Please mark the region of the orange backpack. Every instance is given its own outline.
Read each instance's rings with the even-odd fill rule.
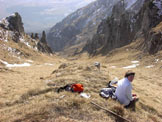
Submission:
[[[83,92],[84,89],[82,84],[73,84],[71,87],[73,92],[80,92],[78,93]]]

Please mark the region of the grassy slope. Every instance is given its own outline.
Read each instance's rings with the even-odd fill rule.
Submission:
[[[101,105],[106,108],[111,110],[128,119],[133,122],[142,122],[151,121],[158,122],[162,121],[162,112],[161,108],[162,94],[161,95],[162,78],[161,74],[162,70],[161,66],[162,64],[162,52],[160,52],[155,55],[150,56],[137,50],[138,45],[141,40],[137,40],[137,41],[129,45],[119,49],[116,49],[106,56],[98,56],[89,59],[85,53],[77,57],[65,59],[55,56],[50,57],[49,55],[42,54],[29,49],[25,45],[21,45],[10,42],[7,43],[0,41],[0,45],[5,44],[18,49],[25,55],[19,60],[9,55],[7,50],[0,48],[0,59],[4,60],[10,63],[21,63],[25,62],[29,59],[34,61],[30,67],[13,68],[11,69],[6,68],[1,63],[0,65],[0,121],[4,122],[13,121],[17,122],[22,121],[32,122],[30,121],[52,122],[50,121],[59,122],[81,122],[85,121],[98,122],[116,121],[116,118],[100,109],[99,109],[89,103],[93,101]],[[106,87],[109,80],[114,79],[114,77],[122,78],[127,69],[123,69],[123,67],[131,65],[133,60],[138,60],[140,65],[132,70],[137,73],[133,85],[133,92],[137,93],[140,99],[136,106],[136,112],[124,109],[119,103],[110,99],[107,100],[100,97],[99,94],[100,89]],[[86,99],[82,98],[77,94],[66,92],[56,93],[57,88],[68,83],[76,83],[76,82],[84,84],[85,92],[91,95],[91,99]],[[95,67],[93,65],[95,61],[101,62],[101,69],[100,71]],[[154,65],[154,68],[145,68],[150,65]],[[46,63],[54,64],[53,65],[45,64]]]
[[[160,57],[161,53],[160,53],[155,56],[146,56],[141,59],[142,53],[132,48],[133,44],[131,46],[127,46],[119,49],[114,50],[109,56],[105,57],[98,56],[94,58],[88,59],[83,55],[79,58],[69,59],[67,60],[56,57],[52,58],[47,58],[48,56],[42,54],[42,58],[46,58],[46,61],[38,60],[40,61],[35,61],[31,67],[21,68],[12,68],[13,72],[0,72],[0,86],[1,90],[0,95],[1,96],[0,101],[0,121],[46,121],[44,122],[53,121],[61,122],[70,121],[70,122],[89,121],[97,122],[99,121],[103,122],[110,121],[110,122],[116,120],[113,116],[94,106],[90,104],[90,101],[94,101],[104,107],[114,111],[124,117],[132,121],[138,122],[153,121],[161,121],[162,117],[161,104],[162,99],[161,90],[161,83],[162,79],[161,74],[161,63],[162,57]],[[115,77],[121,78],[127,70],[122,68],[122,67],[130,65],[132,60],[136,60],[140,61],[140,66],[133,69],[136,73],[135,79],[133,83],[133,92],[135,92],[139,95],[140,99],[136,107],[136,112],[129,110],[124,109],[120,104],[110,99],[108,100],[101,98],[98,93],[99,93],[100,89],[106,87],[107,82]],[[91,99],[87,99],[81,98],[78,94],[74,94],[67,92],[63,92],[59,94],[56,93],[56,89],[60,86],[64,85],[68,83],[78,82],[83,84],[85,89],[85,93],[91,94]],[[93,65],[95,61],[101,61],[101,72],[95,67]],[[148,69],[144,67],[150,65],[155,65],[155,67]],[[44,64],[48,62],[54,64],[52,67]],[[63,64],[66,63],[66,66],[62,68],[58,67]],[[159,59],[158,63],[156,63],[155,59]],[[111,67],[116,65],[116,68]],[[51,73],[54,71],[53,75]]]

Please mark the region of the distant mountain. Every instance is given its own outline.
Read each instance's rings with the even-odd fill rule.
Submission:
[[[144,51],[153,54],[157,52],[162,49],[162,43],[161,39],[162,35],[160,29],[162,27],[160,23],[160,26],[159,24],[162,20],[162,1],[160,0],[138,0],[134,1],[130,1],[130,3],[134,3],[132,5],[128,4],[123,4],[123,0],[119,2],[114,6],[112,14],[107,20],[102,21],[98,27],[97,32],[93,37],[93,39],[87,43],[83,50],[93,55],[102,54],[106,54],[110,51],[116,48],[119,48],[128,44],[136,40],[142,40],[137,44],[139,49],[140,48]]]
[[[68,16],[60,22],[56,24],[56,25],[52,27],[47,36],[47,39],[50,46],[54,51],[61,51],[69,48],[76,45],[81,45],[82,48],[86,43],[86,42],[92,38],[93,34],[95,34],[97,30],[97,28],[101,21],[109,16],[111,16],[113,6],[120,0],[98,0],[92,3],[87,6],[80,9]],[[74,50],[77,49],[76,47]]]

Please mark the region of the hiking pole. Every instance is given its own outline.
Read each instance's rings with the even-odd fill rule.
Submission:
[[[104,108],[97,104],[93,102],[89,102],[92,104],[100,108],[113,115],[127,122],[130,122],[130,120],[128,120],[119,115],[112,111]]]

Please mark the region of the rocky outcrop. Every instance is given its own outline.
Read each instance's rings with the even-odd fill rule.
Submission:
[[[144,4],[142,4],[144,0],[137,0],[129,9],[122,1],[116,4],[113,9],[112,16],[110,17],[99,25],[97,32],[91,41],[84,46],[84,50],[88,51],[90,54],[94,55],[102,53],[102,54],[106,54],[113,49],[121,47],[130,43],[134,40],[142,36],[147,40],[141,44],[142,45],[143,45],[142,49],[148,50],[150,49],[147,48],[152,46],[147,46],[148,39],[148,35],[150,30],[151,29],[161,22],[161,16],[159,11],[160,11],[156,4],[151,0],[145,0]]]
[[[51,29],[48,35],[47,39],[49,44],[54,51],[60,51],[64,49],[65,47],[67,48],[71,47],[75,45],[80,45],[78,44],[84,43],[91,39],[93,34],[95,34],[98,26],[101,21],[111,15],[112,9],[115,3],[116,4],[119,0],[98,0],[94,2],[85,7],[80,9],[68,16],[62,21],[58,23],[53,27]]]
[[[5,42],[12,41],[13,41],[20,44],[21,46],[22,44],[31,49],[35,51],[40,51],[44,53],[52,53],[52,51],[48,45],[47,45],[45,32],[43,32],[41,40],[39,40],[39,38],[38,33],[32,34],[32,37],[31,37],[24,32],[24,29],[21,17],[18,13],[14,13],[14,14],[1,20],[0,23],[0,42],[1,40]]]
[[[53,53],[51,49],[48,45],[46,39],[46,34],[44,30],[42,33],[42,36],[40,40],[37,45],[39,51],[46,53]]]
[[[32,39],[39,40],[39,34],[37,33],[31,33],[30,36]]]
[[[44,43],[48,43],[46,41],[46,34],[44,30],[42,33],[42,38],[41,36],[40,42]]]
[[[19,13],[15,12],[17,13],[15,13],[12,15],[1,20],[0,22],[0,26],[4,28],[18,33],[19,34],[20,34],[24,33],[24,29],[21,16],[20,17]]]
[[[148,37],[147,35],[145,39],[144,46],[143,44],[144,50],[145,52],[149,52],[149,54],[154,54],[161,50],[162,50],[162,22],[154,28],[150,31],[149,30]]]
[[[154,54],[161,50],[162,50],[162,22],[161,24],[162,20],[162,1],[160,0],[156,0],[148,2],[147,1],[146,7],[145,5],[145,9],[144,7],[142,12],[141,10],[141,16],[143,12],[143,15],[145,15],[143,19],[142,27],[142,31],[144,34],[145,41],[143,42],[142,49],[145,51],[143,52],[148,52],[150,54]],[[144,23],[145,20],[148,23]]]
[[[17,13],[15,13],[12,15],[8,17],[4,18],[0,21],[0,27],[1,27],[6,30],[13,32],[12,36],[12,40],[16,42],[18,42],[20,37],[20,36],[24,35],[25,31],[24,33],[24,29],[21,17],[19,14],[20,13],[15,12]]]

